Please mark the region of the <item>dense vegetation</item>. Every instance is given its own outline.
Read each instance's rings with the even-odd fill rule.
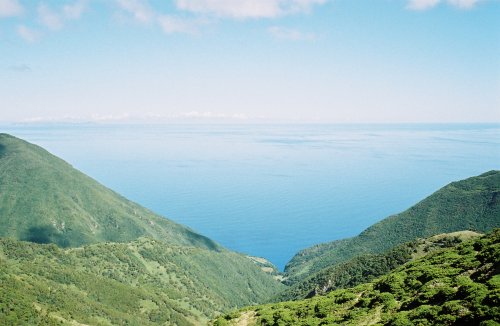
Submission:
[[[142,238],[129,243],[106,243],[90,245],[80,248],[63,249],[52,244],[44,245],[8,239],[0,239],[0,325],[18,325],[23,324],[46,325],[75,322],[92,325],[146,325],[161,324],[194,325],[202,324],[219,312],[261,302],[284,287],[270,275],[265,273],[251,260],[241,255],[224,250],[216,251],[192,247],[169,245],[153,239]]]
[[[368,321],[398,325],[431,322],[444,324],[480,322],[498,318],[500,301],[498,231],[489,236],[445,251],[441,249],[459,243],[456,237],[439,236],[429,240],[408,241],[440,233],[469,229],[484,231],[500,226],[500,171],[494,171],[449,185],[403,213],[386,219],[369,228],[357,237],[320,245],[301,251],[287,266],[287,282],[294,285],[287,290],[279,281],[283,277],[272,264],[263,258],[246,256],[228,251],[213,241],[123,198],[39,147],[5,134],[0,134],[0,325],[32,324],[43,325],[111,325],[202,324],[217,314],[246,305],[262,303],[273,297],[278,300],[315,296],[310,300],[275,304],[250,308],[219,318],[217,324],[239,321],[270,325],[337,323],[361,324]],[[411,261],[436,249],[423,260]]]
[[[452,233],[438,235],[425,239],[419,239],[396,247],[382,254],[369,254],[356,257],[344,263],[325,268],[286,289],[271,300],[273,302],[295,300],[303,299],[317,295],[322,295],[333,290],[337,289],[353,287],[360,284],[366,283],[378,277],[386,274],[405,263],[438,249],[454,246],[463,241],[479,236],[481,234],[470,231],[460,231]]]
[[[211,240],[154,213],[126,199],[73,168],[67,163],[37,146],[6,134],[0,134],[0,236],[40,243],[55,243],[63,247],[71,247],[106,241],[124,242],[146,236],[174,244],[189,245],[218,250],[220,246]]]
[[[318,245],[301,251],[295,255],[285,268],[285,272],[288,277],[287,284],[292,284],[302,280],[326,268],[348,261],[352,258],[366,254],[379,254],[391,249],[398,245],[420,238],[425,238],[436,234],[453,232],[463,230],[473,230],[481,232],[486,232],[500,226],[500,171],[490,171],[479,176],[456,182],[451,183],[404,212],[387,218],[373,225],[355,237]]]
[[[73,168],[68,164],[39,147],[5,134],[0,135],[0,325],[37,324],[75,324],[79,323],[95,325],[128,324],[134,325],[171,324],[186,325],[203,323],[217,313],[245,305],[259,303],[284,287],[268,270],[275,268],[270,264],[261,267],[258,258],[251,259],[240,254],[230,252],[211,240],[129,201]]]
[[[370,283],[359,285],[353,288],[336,290],[325,296],[316,296],[309,299],[250,307],[220,317],[214,321],[215,325],[234,325],[239,322],[245,325],[330,325],[334,324],[351,325],[498,325],[500,318],[500,233],[498,229],[489,235],[462,243],[455,247],[439,250],[404,265],[390,273]]]

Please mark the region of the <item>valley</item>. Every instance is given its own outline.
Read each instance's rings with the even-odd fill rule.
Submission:
[[[212,240],[128,200],[80,172],[67,163],[39,147],[7,134],[0,134],[0,277],[0,320],[2,324],[73,325],[201,325],[209,323],[216,325],[281,325],[338,323],[403,325],[427,318],[430,323],[491,323],[499,318],[497,303],[499,259],[497,230],[500,226],[500,171],[493,171],[449,184],[402,213],[387,217],[354,237],[317,245],[298,252],[281,273],[265,258],[249,256],[229,250]]]

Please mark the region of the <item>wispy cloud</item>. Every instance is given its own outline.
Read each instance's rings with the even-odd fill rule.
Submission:
[[[44,3],[40,3],[37,9],[38,16],[40,23],[51,30],[57,30],[61,29],[66,21],[71,20],[79,19],[87,7],[87,0],[78,0],[70,4],[67,4],[59,8],[55,9],[50,7]]]
[[[447,0],[448,3],[459,8],[464,9],[469,9],[475,6],[480,0]]]
[[[435,7],[441,3],[446,3],[449,5],[462,9],[470,9],[474,7],[480,0],[408,0],[407,8],[414,10],[426,10]]]
[[[143,23],[149,23],[155,18],[156,14],[149,4],[147,0],[116,0],[118,7],[122,10],[131,15],[134,20]]]
[[[293,13],[308,12],[314,5],[323,4],[328,0],[240,0],[236,1],[232,0],[174,0],[178,9],[200,14],[204,14],[213,15],[219,17],[228,17],[237,19],[254,18],[272,18]]]
[[[278,1],[270,0],[243,0],[239,1],[223,0],[176,0],[176,4],[179,9],[200,14],[208,14],[221,17],[242,18],[269,18],[278,16],[281,11]]]
[[[19,36],[28,42],[33,43],[39,40],[41,36],[40,32],[34,29],[28,27],[24,25],[19,25],[17,28],[17,32]]]
[[[176,118],[199,119],[221,119],[242,120],[246,120],[250,118],[247,115],[243,114],[230,114],[220,113],[208,111],[198,112],[200,111],[189,111],[191,112],[187,112],[175,114],[168,117],[169,118]]]
[[[76,19],[80,18],[82,14],[86,11],[88,3],[86,0],[81,0],[77,1],[72,4],[66,4],[63,8],[63,12],[64,16],[68,19]]]
[[[162,29],[166,34],[179,33],[194,34],[198,34],[200,27],[203,25],[209,24],[207,20],[199,19],[190,19],[167,15],[160,15],[157,19],[158,23]]]
[[[230,19],[242,21],[253,19],[274,19],[289,15],[307,13],[331,0],[172,0],[173,8],[167,9],[168,5],[159,5],[151,0],[112,0],[113,12],[126,20],[154,26],[167,34],[181,33],[188,34],[199,34],[203,31],[203,27],[223,19]],[[56,31],[62,29],[69,21],[81,18],[90,5],[94,5],[101,0],[68,0],[63,2],[44,0],[33,1],[28,5],[29,1],[16,0],[0,0],[0,18],[22,16],[15,19],[21,20],[16,32],[27,42],[36,42],[46,30]],[[461,9],[469,9],[486,0],[406,0],[407,9],[422,11],[430,9],[443,4]],[[317,38],[315,34],[291,28],[273,26],[268,29],[268,33],[277,39],[297,41],[311,41]],[[23,23],[26,18],[37,16],[37,22]],[[27,27],[26,25],[36,27],[37,29]]]
[[[283,27],[277,26],[273,26],[268,29],[270,34],[274,37],[278,39],[284,40],[299,41],[313,41],[318,37],[313,33],[306,33],[299,30]]]
[[[12,65],[8,67],[8,70],[16,72],[28,72],[32,71],[32,69],[29,65],[22,63],[23,64],[18,64]]]
[[[410,9],[415,10],[423,10],[431,8],[437,5],[440,1],[441,0],[410,0],[408,3],[407,7]]]
[[[21,4],[20,4],[18,0],[0,0],[0,18],[3,17],[9,17],[18,16],[22,14],[23,12],[23,8]]]
[[[217,121],[237,121],[241,122],[250,120],[263,119],[262,117],[253,118],[241,113],[232,113],[234,114],[206,111],[191,111],[166,114],[155,114],[151,113],[141,114],[131,114],[127,112],[121,113],[110,113],[108,114],[96,113],[85,115],[38,116],[35,116],[18,121],[24,123],[125,123],[136,122],[153,123],[178,122]]]
[[[147,0],[116,0],[119,9],[129,15],[132,20],[144,24],[155,24],[159,26],[164,33],[169,34],[179,33],[190,34],[197,34],[201,25],[207,24],[207,20],[200,18],[188,18],[173,14],[163,14],[154,10]]]
[[[156,24],[167,34],[179,33],[194,34],[198,34],[202,27],[214,21],[214,18],[230,18],[234,19],[255,18],[272,18],[288,14],[297,13],[302,13],[310,11],[313,6],[324,3],[328,0],[211,0],[174,0],[178,13],[165,14],[157,11],[152,8],[148,0],[114,0],[120,10],[136,22],[147,24]],[[280,29],[270,31],[274,36],[278,38],[293,40],[301,40],[312,39],[314,35],[291,30]]]
[[[60,29],[63,25],[63,18],[57,13],[49,7],[44,3],[41,3],[38,7],[38,11],[37,9],[39,19],[42,24],[52,30],[56,30]]]

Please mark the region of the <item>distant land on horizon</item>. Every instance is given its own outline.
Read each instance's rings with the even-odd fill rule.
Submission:
[[[202,326],[362,326],[500,326],[500,0],[385,0],[363,1],[309,0],[0,0],[0,326],[36,325],[45,326]]]
[[[180,125],[184,124],[191,125],[217,124],[228,125],[257,125],[261,124],[266,125],[311,125],[366,126],[403,126],[407,127],[412,126],[461,126],[463,127],[468,126],[499,127],[500,121],[476,121],[472,122],[466,121],[395,121],[388,122],[382,120],[378,121],[339,121],[324,119],[277,119],[255,118],[214,118],[201,116],[199,117],[185,117],[179,118],[163,117],[133,117],[125,119],[119,119],[111,118],[107,119],[101,118],[74,118],[69,119],[61,118],[46,118],[22,120],[0,120],[0,126],[6,127],[13,126],[70,126],[74,125],[79,126],[89,125],[102,126],[122,126],[127,125],[131,126],[152,125]]]

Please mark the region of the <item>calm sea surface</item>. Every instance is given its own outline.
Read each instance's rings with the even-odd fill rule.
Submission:
[[[492,169],[500,169],[500,125],[223,125],[172,125],[1,125],[0,132],[7,132],[42,146],[108,187],[164,216],[186,225],[233,250],[268,258],[281,269],[297,250],[319,243],[356,235],[365,228],[391,214],[401,212],[449,182],[480,174]]]

